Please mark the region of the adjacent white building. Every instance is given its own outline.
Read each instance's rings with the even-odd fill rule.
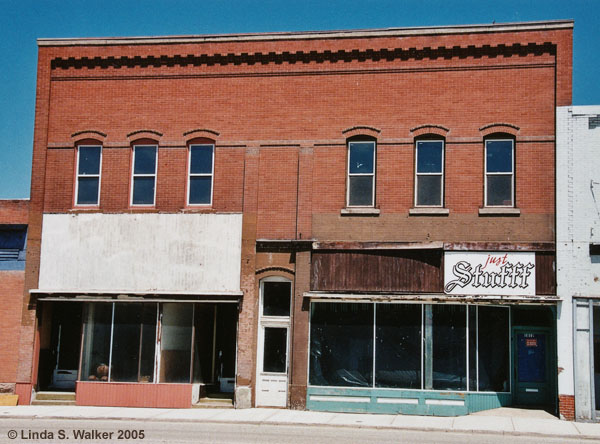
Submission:
[[[557,332],[558,342],[558,380],[559,396],[575,396],[575,416],[577,420],[600,420],[600,106],[569,106],[557,108],[557,154],[556,158],[557,228],[557,293],[563,302],[559,303]]]

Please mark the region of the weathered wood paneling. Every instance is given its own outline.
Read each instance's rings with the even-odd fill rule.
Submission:
[[[192,384],[186,384],[116,383],[102,382],[77,382],[76,391],[76,405],[100,406],[139,407],[172,408],[190,408],[192,399]]]
[[[536,252],[536,294],[541,295],[556,295],[556,285],[555,262],[556,256],[554,252]]]
[[[438,250],[399,250],[359,251],[355,250],[345,251],[314,251],[312,257],[311,290],[316,291],[349,291],[400,292],[442,292],[443,287],[442,270],[442,249]]]

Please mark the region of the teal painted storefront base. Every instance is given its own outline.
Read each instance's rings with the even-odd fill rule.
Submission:
[[[512,405],[512,395],[508,393],[482,393],[434,391],[375,389],[308,387],[307,392],[307,409],[318,411],[378,413],[387,414],[404,414],[442,416],[459,416],[479,411]]]

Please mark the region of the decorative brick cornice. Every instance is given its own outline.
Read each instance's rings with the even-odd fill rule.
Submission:
[[[539,56],[545,54],[556,55],[557,47],[552,42],[524,44],[517,43],[510,45],[501,44],[497,45],[438,47],[381,49],[321,51],[270,52],[213,54],[202,54],[146,56],[123,56],[67,58],[58,57],[51,60],[51,69],[94,69],[146,67],[161,67],[246,65],[293,64],[324,63],[379,61],[393,61],[449,59],[458,58],[463,59],[469,57],[478,58],[487,57],[494,58],[500,56],[504,57],[534,55]]]
[[[513,124],[507,123],[495,123],[488,124],[479,128],[479,132],[480,131],[484,137],[491,134],[496,133],[505,133],[510,134],[516,137],[520,129],[519,127]]]

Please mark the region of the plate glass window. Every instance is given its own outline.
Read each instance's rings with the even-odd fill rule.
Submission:
[[[443,173],[444,151],[444,143],[441,139],[434,141],[418,141],[416,145],[416,169],[415,206],[434,206],[439,207],[443,206]]]
[[[193,205],[210,205],[212,202],[212,188],[214,168],[214,145],[190,145],[189,154],[189,175],[188,198],[188,204]]]
[[[101,161],[101,146],[79,146],[78,151],[77,180],[76,205],[98,205],[99,200]]]
[[[487,140],[485,160],[486,168],[486,189],[485,194],[486,206],[501,206],[510,207],[514,206],[514,144],[513,140],[508,139],[504,140]]]
[[[350,142],[348,146],[348,193],[347,198],[348,206],[374,206],[375,174],[375,142],[367,141]]]
[[[154,205],[155,191],[157,156],[157,146],[138,145],[134,147],[133,175],[132,194],[132,205]]]

